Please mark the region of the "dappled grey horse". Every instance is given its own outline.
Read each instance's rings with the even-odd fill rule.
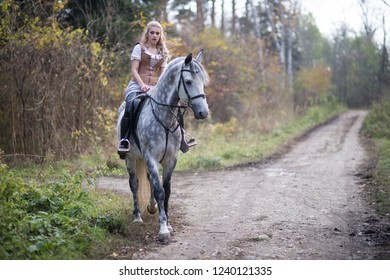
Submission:
[[[168,218],[168,205],[171,189],[171,177],[177,162],[177,156],[183,135],[182,119],[187,107],[191,108],[196,119],[203,119],[208,116],[209,111],[203,87],[209,83],[208,74],[201,64],[203,53],[201,50],[194,60],[191,53],[186,57],[180,57],[173,60],[168,64],[164,72],[160,77],[156,86],[147,93],[138,95],[135,99],[144,99],[142,106],[130,137],[131,148],[125,159],[129,177],[130,188],[133,194],[134,210],[134,222],[142,222],[140,207],[141,194],[143,193],[140,189],[149,185],[150,191],[149,203],[147,209],[152,214],[156,212],[156,201],[159,212],[159,241],[165,243],[170,241],[172,230]],[[120,121],[124,113],[124,104],[119,108],[118,125],[118,140],[120,140]],[[163,167],[162,184],[159,177],[159,163]]]

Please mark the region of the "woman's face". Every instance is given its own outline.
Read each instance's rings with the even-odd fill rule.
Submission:
[[[161,32],[160,28],[155,26],[151,26],[147,35],[149,43],[154,46],[156,46],[161,37]]]

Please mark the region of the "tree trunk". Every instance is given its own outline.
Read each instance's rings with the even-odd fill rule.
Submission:
[[[204,13],[203,0],[197,0],[197,25],[199,32],[203,31],[205,26],[204,23]]]
[[[261,82],[266,84],[266,80],[264,74],[264,68],[263,51],[262,46],[261,33],[258,13],[256,8],[254,5],[253,0],[249,0],[249,4],[251,8],[252,12],[252,20],[255,27],[255,31],[256,37],[258,44],[258,52],[259,60],[260,76]]]
[[[224,34],[225,32],[225,20],[224,16],[225,10],[224,11],[225,2],[226,1],[222,0],[221,7],[221,33]]]
[[[215,28],[216,24],[215,23],[215,0],[212,0],[212,4],[211,15],[211,22],[212,28]]]
[[[236,14],[236,1],[234,0],[232,0],[232,23],[231,30],[232,36],[235,36],[236,32],[236,23],[237,19]]]

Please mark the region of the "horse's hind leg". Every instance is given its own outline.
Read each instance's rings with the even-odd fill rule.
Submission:
[[[131,191],[133,195],[133,208],[134,208],[133,212],[134,218],[134,222],[139,223],[143,222],[141,216],[139,205],[138,194],[138,184],[137,177],[135,171],[135,162],[134,160],[130,160],[126,157],[126,164],[129,175],[129,183]]]

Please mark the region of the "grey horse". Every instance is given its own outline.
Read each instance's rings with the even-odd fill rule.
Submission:
[[[152,214],[157,211],[156,204],[159,212],[159,242],[168,243],[171,239],[172,230],[168,217],[168,205],[171,189],[171,178],[177,162],[177,157],[183,135],[182,123],[181,119],[186,109],[191,108],[196,119],[205,119],[209,113],[204,87],[210,82],[207,72],[201,64],[204,50],[201,50],[194,60],[191,53],[186,57],[180,57],[173,60],[168,64],[164,72],[160,77],[156,86],[147,93],[140,96],[145,99],[142,109],[137,117],[137,122],[130,137],[131,149],[127,154],[125,160],[129,176],[129,184],[133,195],[134,209],[134,222],[142,222],[140,207],[140,198],[144,192],[140,189],[150,186],[148,210]],[[124,104],[122,104],[118,113],[118,138],[120,129],[120,121],[124,113]],[[162,167],[162,182],[160,182],[159,171],[159,163]]]

